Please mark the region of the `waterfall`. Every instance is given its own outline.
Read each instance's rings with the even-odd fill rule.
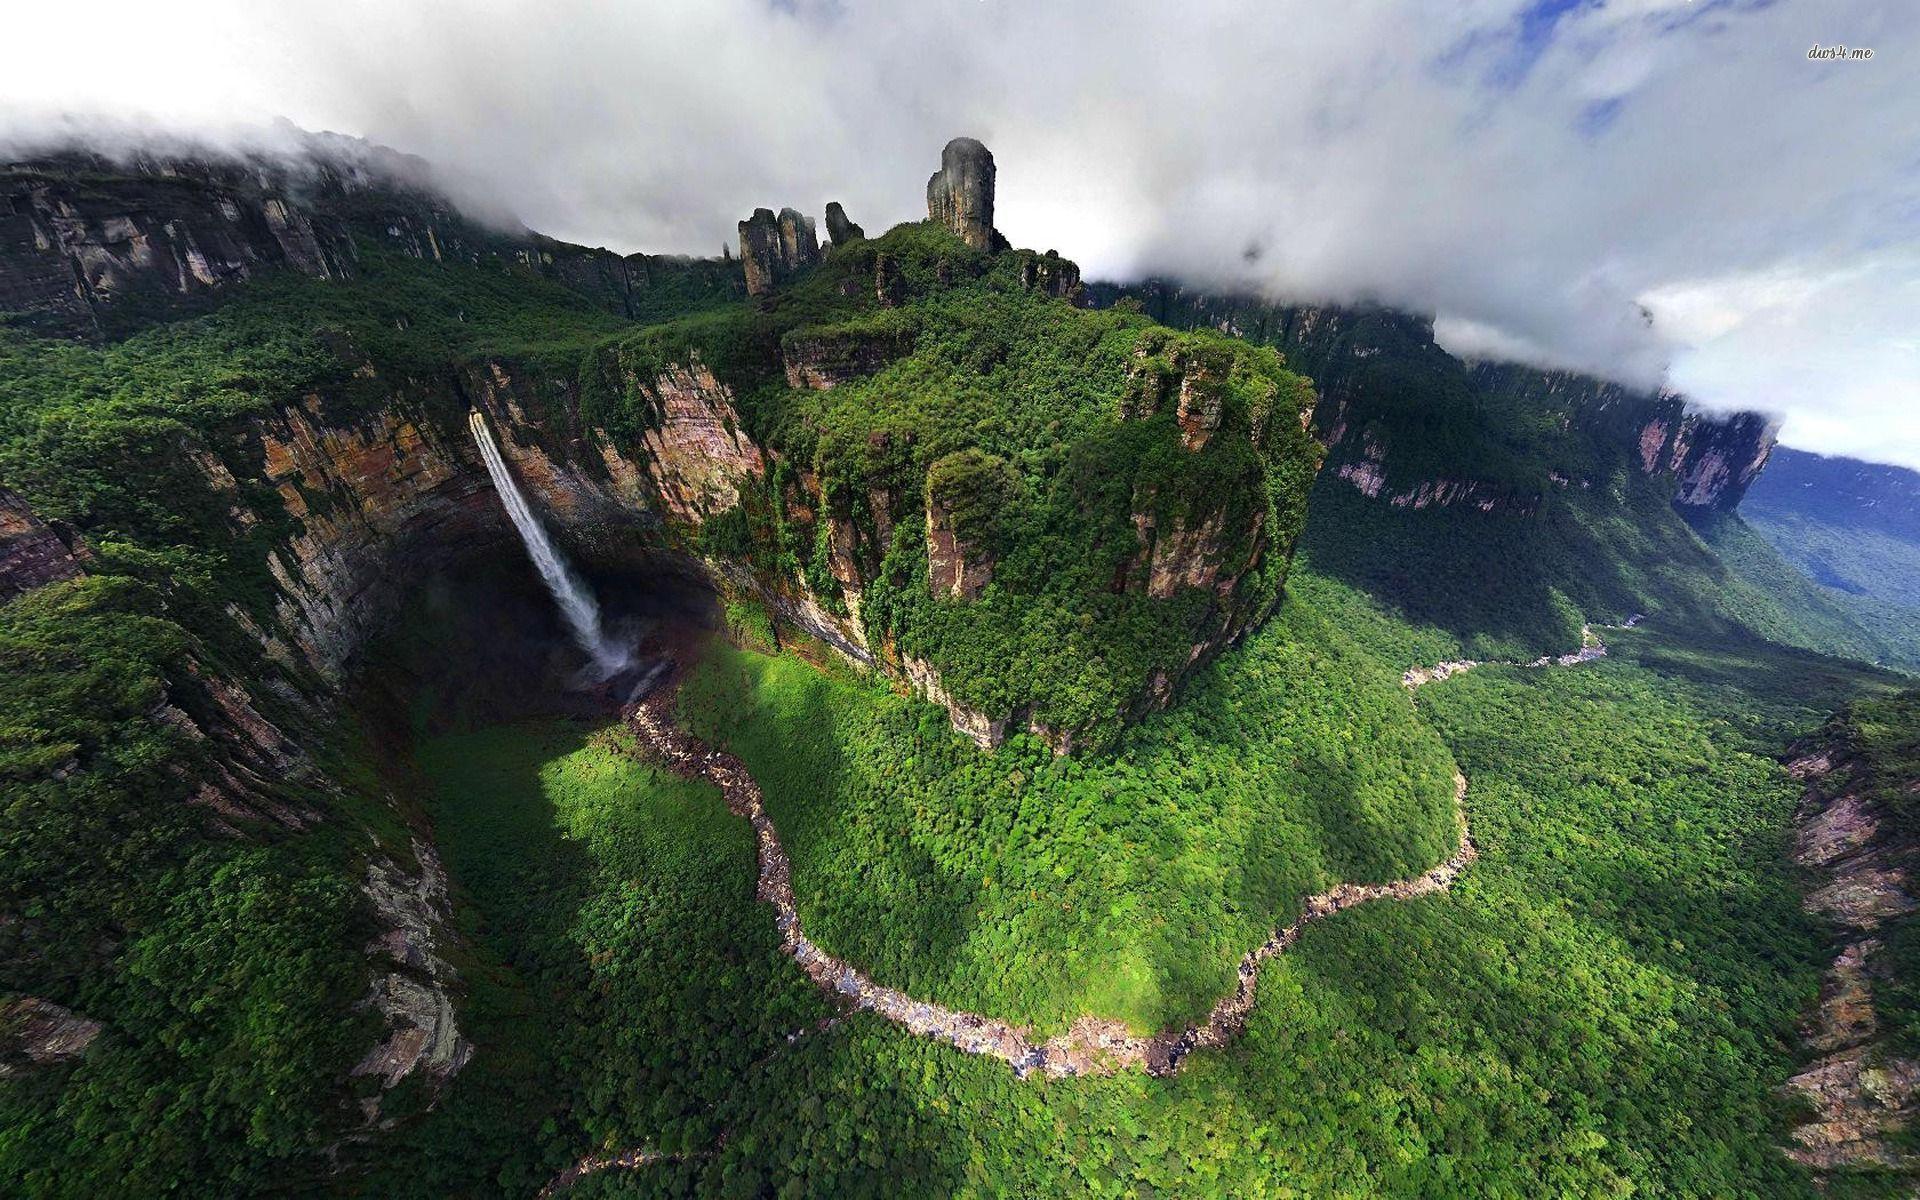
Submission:
[[[484,415],[477,409],[470,411],[469,424],[496,491],[520,535],[529,556],[557,604],[575,642],[590,656],[601,679],[609,678],[631,664],[631,651],[605,636],[596,600],[551,540],[508,470]]]

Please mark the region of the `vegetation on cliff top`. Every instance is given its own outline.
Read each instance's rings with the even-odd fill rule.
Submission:
[[[752,897],[751,838],[710,793],[631,762],[618,735],[553,725],[448,737],[421,755],[471,941],[462,1018],[482,1049],[441,1106],[373,1153],[372,1194],[523,1193],[580,1151],[646,1144],[688,1156],[581,1190],[750,1194],[1490,1192],[1798,1194],[1807,1181],[1775,1152],[1787,1030],[1812,989],[1811,930],[1777,853],[1793,794],[1764,755],[1822,705],[1884,682],[1735,636],[1710,554],[1650,508],[1570,509],[1511,539],[1437,515],[1413,534],[1376,530],[1357,509],[1326,508],[1305,601],[1203,673],[1175,711],[1122,731],[1123,705],[1221,618],[1203,587],[1155,600],[1137,592],[1138,513],[1163,529],[1221,518],[1218,562],[1245,560],[1253,518],[1276,547],[1299,529],[1316,454],[1294,419],[1306,386],[1271,354],[1209,334],[1169,335],[1133,313],[1081,313],[1027,290],[1017,256],[981,257],[928,226],[909,226],[834,258],[764,309],[727,306],[640,331],[525,273],[381,258],[349,284],[263,277],[211,314],[98,348],[0,334],[0,477],[100,551],[95,574],[0,606],[0,990],[48,997],[107,1025],[82,1060],[0,1079],[0,1190],[245,1192],[324,1185],[325,1156],[359,1120],[344,1072],[374,1039],[358,1016],[371,923],[356,886],[376,833],[389,853],[405,840],[365,760],[295,703],[259,694],[335,780],[275,779],[275,795],[331,814],[317,829],[214,839],[189,801],[213,756],[163,706],[201,715],[194,672],[264,683],[271,671],[226,610],[271,608],[264,553],[291,525],[236,523],[188,452],[207,449],[256,490],[243,422],[314,391],[339,416],[392,402],[391,381],[490,358],[521,364],[627,444],[656,416],[627,381],[695,351],[736,389],[748,429],[786,458],[709,542],[833,592],[831,515],[870,559],[862,613],[877,641],[933,659],[965,702],[1090,732],[1113,752],[1064,760],[1027,735],[989,756],[958,743],[937,711],[862,681],[740,651],[717,655],[685,692],[688,719],[752,764],[789,842],[809,926],[884,981],[1052,1028],[1088,1011],[1149,1027],[1195,1013],[1225,990],[1236,958],[1327,881],[1407,875],[1452,848],[1450,757],[1468,767],[1484,857],[1455,893],[1321,921],[1266,974],[1246,1038],[1173,1080],[1064,1080],[1040,1087],[862,1016],[794,1040],[823,1016]],[[1665,616],[1725,640],[1676,647],[1656,631],[1621,637],[1622,659],[1569,672],[1482,671],[1420,694],[1437,741],[1392,678],[1445,643],[1489,653],[1570,646],[1582,616],[1620,616],[1648,592],[1684,598]],[[926,580],[927,477],[995,561],[993,584],[974,602],[936,598]],[[1204,451],[1186,451],[1171,402],[1121,413],[1187,362],[1207,363],[1221,418]],[[804,338],[885,351],[873,370],[828,392],[788,388],[779,351]],[[1237,594],[1256,609],[1279,588],[1274,553]],[[888,253],[907,305],[866,300]],[[1911,729],[1907,709],[1861,707],[1864,730]]]
[[[226,292],[215,309],[99,346],[0,330],[0,476],[44,517],[93,546],[92,574],[0,607],[0,771],[5,772],[3,990],[48,998],[108,1026],[82,1063],[2,1082],[4,1181],[29,1192],[54,1179],[112,1178],[155,1192],[189,1181],[241,1192],[304,1176],[359,1120],[344,1073],[375,1039],[372,1017],[344,1019],[364,992],[370,917],[358,888],[370,852],[406,856],[406,834],[356,747],[276,688],[313,692],[301,667],[268,663],[246,619],[270,629],[280,592],[265,559],[299,528],[263,480],[250,422],[296,402],[341,423],[399,404],[458,425],[459,407],[428,411],[454,367],[497,361],[526,372],[547,397],[595,413],[597,368],[650,347],[664,355],[697,349],[736,386],[753,430],[801,459],[855,505],[854,474],[898,468],[908,508],[920,504],[929,463],[973,447],[1002,458],[1011,504],[998,506],[1002,580],[1035,589],[1020,605],[1026,646],[1051,648],[1067,698],[1079,677],[1109,731],[1152,661],[1182,661],[1186,645],[1151,618],[1161,604],[1113,596],[1063,618],[1053,610],[1098,573],[1074,556],[1049,570],[1046,554],[1087,555],[1079,497],[1053,480],[1072,464],[1083,484],[1114,464],[1101,455],[1141,452],[1148,471],[1171,471],[1172,415],[1117,431],[1117,399],[1144,321],[1083,313],[1018,289],[1014,260],[970,257],[927,228],[909,226],[888,242],[915,303],[900,311],[849,303],[834,289],[874,263],[820,271],[768,313],[725,304],[669,328],[643,331],[522,270],[413,262],[365,245],[357,278],[337,283],[273,273]],[[300,834],[246,821],[247,839],[209,838],[204,811],[186,803],[225,752],[152,715],[161,703],[195,706],[194,670],[247,684],[265,713],[314,756],[313,777],[274,781],[279,797],[327,817]],[[911,331],[914,349],[891,376],[840,394],[790,392],[779,375],[778,334],[800,320]],[[1262,478],[1250,421],[1305,386],[1265,352],[1244,356],[1226,386],[1210,481]],[[926,620],[894,619],[904,648],[938,656],[921,538],[890,567],[900,612],[918,604]],[[773,543],[818,582],[820,532],[772,491],[753,499],[780,515]],[[1022,652],[976,646],[955,679],[982,697]],[[1303,518],[1297,490],[1236,489],[1280,536]],[[862,420],[900,432],[900,457],[868,463]],[[1175,479],[1153,493],[1165,512],[1215,497],[1183,493]],[[1291,416],[1273,422],[1268,448],[1306,445]],[[835,407],[867,386],[872,412]],[[748,549],[763,552],[769,524],[753,524]],[[608,436],[631,437],[614,412]],[[1113,627],[1092,618],[1124,608]]]
[[[718,310],[633,334],[595,352],[582,369],[581,408],[587,419],[627,437],[656,421],[650,384],[668,364],[697,356],[735,390],[748,431],[789,466],[712,523],[702,544],[807,582],[831,604],[841,602],[836,553],[866,581],[858,612],[869,641],[933,663],[953,699],[990,717],[1025,716],[1080,743],[1111,741],[1159,673],[1177,678],[1195,646],[1247,625],[1276,598],[1321,452],[1300,420],[1313,393],[1272,351],[1206,332],[1175,334],[1131,312],[1080,310],[1027,286],[1018,253],[982,254],[932,224],[910,224],[842,249],[764,306]],[[966,509],[996,510],[977,550],[994,563],[984,595],[936,596],[929,583],[925,496],[940,462],[946,487],[991,487]],[[1150,539],[1188,536],[1189,581],[1160,597],[1146,595]],[[1175,395],[1183,387],[1217,406],[1203,447],[1185,447]],[[816,354],[837,371],[833,388],[790,387],[781,364]],[[964,453],[993,456],[1006,470],[961,476],[951,469]],[[874,283],[881,263],[896,281],[885,306]]]

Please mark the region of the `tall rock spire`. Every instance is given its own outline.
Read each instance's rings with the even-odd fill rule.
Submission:
[[[929,218],[947,227],[970,246],[982,251],[995,248],[994,213],[995,165],[992,155],[979,140],[963,137],[951,140],[942,151],[942,168],[929,179],[927,190]]]

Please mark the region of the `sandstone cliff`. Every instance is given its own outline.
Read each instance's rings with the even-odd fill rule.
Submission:
[[[1876,792],[1914,791],[1920,781],[1876,778],[1875,767],[1853,744],[1844,723],[1837,722],[1787,763],[1787,771],[1806,786],[1796,820],[1794,859],[1812,874],[1813,887],[1803,904],[1831,922],[1836,935],[1835,951],[1815,1006],[1802,1024],[1802,1046],[1809,1056],[1783,1090],[1812,1112],[1793,1129],[1787,1154],[1823,1174],[1862,1169],[1920,1175],[1920,1161],[1906,1141],[1920,1113],[1920,1065],[1888,1030],[1881,1011],[1886,993],[1901,983],[1889,943],[1915,911],[1911,837]]]
[[[80,555],[34,514],[23,498],[0,486],[0,603],[22,592],[79,574],[82,569],[81,558],[86,552],[82,547]]]
[[[1563,414],[1565,425],[1615,448],[1625,446],[1630,461],[1642,474],[1671,486],[1673,504],[1683,512],[1733,512],[1766,464],[1774,448],[1778,425],[1771,418],[1752,412],[1710,413],[1694,408],[1683,395],[1666,390],[1645,391],[1571,372],[1548,371],[1508,364],[1476,364],[1472,373],[1478,387],[1506,408],[1524,404]]]
[[[57,146],[20,161],[0,164],[0,314],[32,329],[72,336],[116,335],[159,317],[191,311],[220,289],[278,268],[329,280],[355,276],[363,244],[424,260],[509,263],[563,284],[605,307],[635,318],[660,314],[661,296],[731,298],[745,293],[738,269],[729,262],[647,254],[621,255],[546,238],[507,221],[481,222],[461,212],[434,184],[425,162],[350,139],[310,135],[299,153],[241,155],[186,146],[116,158]]]
[[[522,552],[467,427],[478,409],[538,517],[583,567],[644,567],[767,607],[776,617],[944,706],[956,728],[985,747],[1024,727],[1061,753],[1119,733],[1126,721],[1170,702],[1182,678],[1262,618],[1277,599],[1318,452],[1305,435],[1312,393],[1269,352],[1222,351],[1211,337],[1148,338],[1144,322],[1078,312],[1079,270],[1056,253],[1006,252],[992,229],[992,162],[979,144],[956,143],[942,163],[939,228],[917,223],[868,240],[837,212],[832,255],[820,256],[811,221],[792,210],[755,214],[740,263],[692,264],[607,254],[469,220],[417,179],[346,164],[63,159],[1,168],[0,313],[33,331],[107,342],[59,350],[118,379],[149,343],[179,336],[180,358],[137,383],[154,416],[157,469],[129,484],[135,525],[149,509],[165,518],[131,532],[41,478],[26,487],[56,523],[0,491],[0,602],[39,589],[14,615],[108,584],[143,642],[165,643],[127,688],[125,724],[156,737],[137,788],[107,774],[108,752],[48,737],[33,786],[82,799],[100,783],[143,794],[181,846],[239,856],[281,849],[326,885],[348,952],[308,994],[356,1020],[350,1045],[307,1076],[353,1096],[327,1124],[321,1158],[429,1106],[477,1054],[463,1004],[465,954],[427,819],[369,772],[342,719],[367,707],[407,591],[444,567]],[[41,1002],[9,1010],[4,1070],[117,1052],[126,1029]],[[618,312],[699,316],[674,325],[624,329],[574,304],[516,307],[530,275],[560,282]],[[84,382],[49,371],[49,426],[73,411],[111,422]],[[1125,421],[1111,405],[1136,337],[1154,403]],[[365,280],[376,275],[446,299],[444,311],[395,313]],[[238,372],[233,344],[273,320],[289,334]],[[89,970],[112,975],[118,934],[105,920],[88,929]],[[711,305],[802,277],[802,304]],[[126,345],[117,335],[204,309],[208,317]],[[171,842],[142,862],[151,877],[176,872]],[[108,492],[119,482],[90,470],[73,493]],[[92,562],[68,521],[103,546]],[[81,1007],[78,992],[27,989]],[[233,289],[275,270],[275,287]],[[218,996],[223,1017],[248,1001]]]
[[[760,208],[738,225],[740,258],[747,295],[758,297],[768,295],[803,269],[817,262],[820,256],[814,225],[811,219],[790,208],[783,208],[777,216],[770,209]]]
[[[1467,363],[1436,344],[1431,319],[1391,310],[1278,304],[1245,295],[1217,294],[1153,281],[1133,286],[1099,285],[1092,294],[1102,306],[1131,295],[1153,317],[1177,328],[1205,327],[1280,348],[1291,364],[1313,377],[1322,398],[1315,418],[1329,449],[1329,472],[1363,493],[1403,508],[1458,507],[1523,516],[1537,512],[1550,489],[1589,488],[1601,481],[1599,462],[1623,462],[1670,489],[1675,506],[1684,512],[1731,511],[1763,468],[1774,443],[1775,425],[1754,413],[1711,414],[1692,409],[1680,394],[1639,390],[1584,375],[1499,363]],[[1574,437],[1536,453],[1511,444],[1513,432],[1543,417],[1555,420]]]
[[[866,236],[863,228],[849,219],[839,201],[835,201],[828,204],[825,211],[825,223],[831,243],[837,248]]]

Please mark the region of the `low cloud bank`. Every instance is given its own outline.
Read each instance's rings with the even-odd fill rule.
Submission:
[[[1778,411],[1790,443],[1920,467],[1920,90],[1920,19],[1896,5],[1856,0],[1820,5],[1659,0],[1270,5],[944,0],[909,7],[872,0],[708,0],[617,6],[594,0],[423,6],[333,0],[263,6],[232,0],[186,0],[156,22],[148,6],[102,2],[18,14],[0,51],[0,143],[17,145],[60,128],[183,131],[229,145],[272,143],[272,118],[364,136],[423,156],[465,203],[486,201],[555,236],[622,249],[715,253],[755,205],[820,207],[835,198],[871,230],[921,215],[923,182],[947,136],[981,136],[1000,161],[1000,225],[1016,243],[1061,249],[1098,277],[1162,274],[1296,300],[1381,302],[1439,313],[1442,339],[1464,353],[1511,355],[1645,384],[1668,381],[1708,405]],[[65,51],[76,23],[141,35],[89,41],[83,66]],[[1872,47],[1869,61],[1808,58],[1810,47]]]

